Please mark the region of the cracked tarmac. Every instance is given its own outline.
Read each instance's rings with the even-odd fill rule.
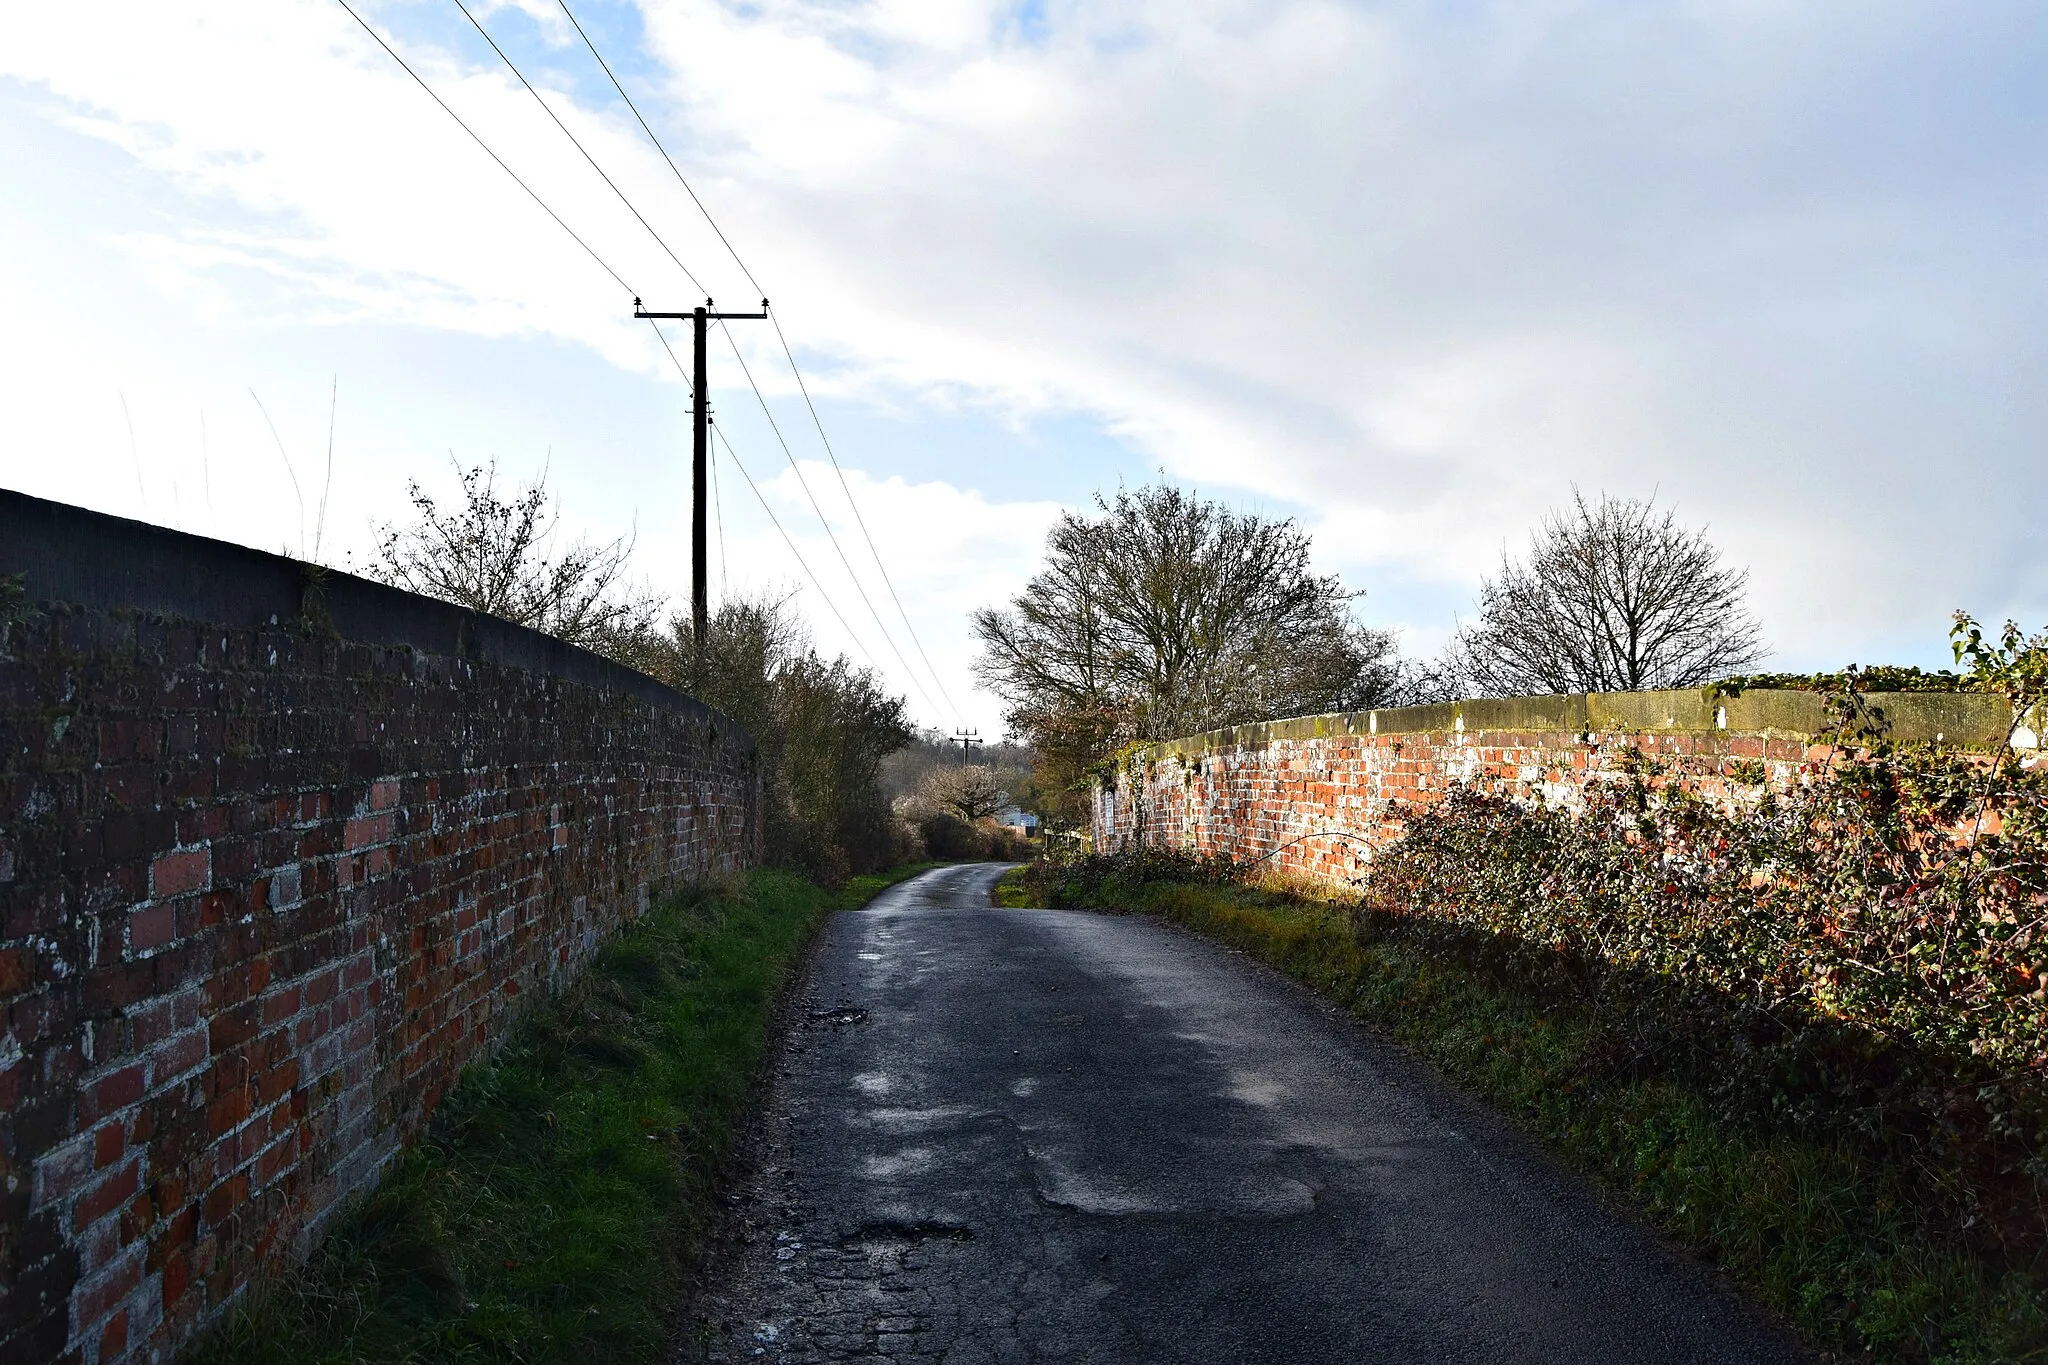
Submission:
[[[998,864],[927,872],[826,926],[774,1073],[755,1171],[739,1195],[741,1236],[702,1302],[714,1326],[704,1359],[723,1362],[946,1362],[1797,1361],[1806,1357],[1741,1299],[1587,1189],[1501,1122],[1401,1053],[1240,956],[1146,918],[989,907]]]

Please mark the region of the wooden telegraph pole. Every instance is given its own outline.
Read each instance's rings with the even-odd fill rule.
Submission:
[[[761,313],[719,313],[711,310],[713,299],[688,312],[659,312],[642,310],[639,298],[635,298],[635,319],[688,320],[694,324],[693,347],[692,603],[694,643],[701,657],[708,626],[708,584],[707,489],[709,453],[709,416],[707,366],[707,331],[709,322],[745,319],[766,319],[768,300],[763,299]]]
[[[971,761],[971,751],[974,746],[982,744],[978,737],[978,729],[965,728],[956,730],[951,740],[962,745],[963,758],[962,767],[967,767]]]

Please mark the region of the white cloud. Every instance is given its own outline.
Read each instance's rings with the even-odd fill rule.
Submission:
[[[748,566],[721,589],[743,595],[793,588],[822,649],[869,663],[912,700],[912,713],[926,725],[974,724],[989,734],[1001,728],[993,700],[961,686],[976,648],[961,626],[975,608],[999,603],[1031,574],[1060,505],[1050,502],[993,503],[976,491],[937,481],[917,483],[848,469],[846,483],[890,576],[882,582],[832,468],[822,461],[798,461],[809,496],[786,462],[776,474],[754,461],[748,468],[810,571],[823,582],[832,604],[828,609],[721,453],[721,496],[728,535],[727,562]],[[866,600],[848,586],[845,570],[809,499],[815,497],[865,592]],[[891,583],[915,634],[906,631],[890,591]],[[918,650],[919,641],[939,679],[935,685]]]
[[[1179,477],[1304,509],[1325,560],[1368,584],[1397,579],[1420,597],[1387,609],[1414,621],[1430,593],[1440,616],[1569,484],[1671,498],[1753,570],[1758,606],[1787,664],[1873,657],[1937,637],[1949,606],[2048,614],[2038,535],[2043,404],[2044,39],[2027,6],[1488,3],[1465,6],[1230,0],[1129,4],[646,0],[628,81],[819,367],[815,390],[912,413],[979,407],[1018,419],[1083,412]],[[0,71],[38,91],[39,109],[118,147],[177,192],[162,221],[106,243],[197,320],[253,333],[302,324],[457,331],[533,347],[566,342],[640,377],[667,367],[613,285],[327,0],[227,0],[208,6],[43,6],[15,16]],[[424,75],[652,302],[689,289],[519,87],[434,5],[374,5]],[[972,466],[948,484],[873,478],[874,516],[901,520],[885,551],[931,567],[903,570],[944,649],[965,658],[964,607],[1002,599],[1023,580],[1051,505],[978,503]],[[747,285],[544,2],[492,6],[493,29],[540,25],[532,72],[559,111],[722,299],[745,298]],[[763,385],[787,393],[770,335],[740,336]],[[1070,489],[1089,475],[1054,452],[1047,473]]]

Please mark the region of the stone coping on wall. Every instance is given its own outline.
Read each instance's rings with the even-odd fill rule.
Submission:
[[[596,687],[710,721],[720,737],[751,753],[755,741],[743,728],[705,704],[629,667],[536,630],[463,607],[300,560],[0,488],[0,575],[21,575],[27,601],[184,619],[232,629],[293,625],[365,645],[410,647],[423,653],[507,667]]]
[[[1628,693],[1575,694],[1456,702],[1316,715],[1239,725],[1148,745],[1137,751],[1141,757],[1193,759],[1224,750],[1256,749],[1275,742],[1310,740],[1348,735],[1463,734],[1477,742],[1485,733],[1746,735],[1780,739],[1812,739],[1828,729],[1823,695],[1812,691],[1750,689],[1732,696],[1707,688]],[[1997,748],[2007,741],[2013,710],[2002,696],[1982,693],[1867,693],[1867,701],[1884,712],[1893,741],[1940,742],[1968,749]],[[2017,739],[2023,743],[2034,738],[2024,731]]]

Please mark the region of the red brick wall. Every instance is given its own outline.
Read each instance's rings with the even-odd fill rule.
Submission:
[[[161,1360],[264,1270],[308,1248],[342,1197],[370,1183],[471,1061],[500,1039],[518,1001],[573,976],[606,935],[673,883],[748,864],[759,850],[758,779],[751,740],[699,705],[588,658],[555,674],[475,656],[337,639],[315,600],[289,623],[231,627],[101,608],[10,606],[0,591],[0,1180],[0,1360]],[[373,614],[401,596],[358,584],[350,609]],[[455,621],[452,639],[513,628]],[[505,638],[544,659],[560,646]]]
[[[1113,785],[1097,787],[1092,834],[1098,851],[1113,852],[1143,843],[1251,860],[1263,858],[1272,869],[1333,883],[1348,883],[1360,875],[1375,849],[1399,837],[1404,813],[1429,807],[1458,782],[1514,797],[1578,807],[1587,783],[1617,773],[1631,751],[1669,760],[1675,777],[1712,798],[1739,799],[1757,794],[1756,777],[1782,792],[1831,752],[1807,739],[1723,730],[1600,734],[1574,730],[1395,730],[1362,714],[1255,727],[1156,746],[1133,755]]]

